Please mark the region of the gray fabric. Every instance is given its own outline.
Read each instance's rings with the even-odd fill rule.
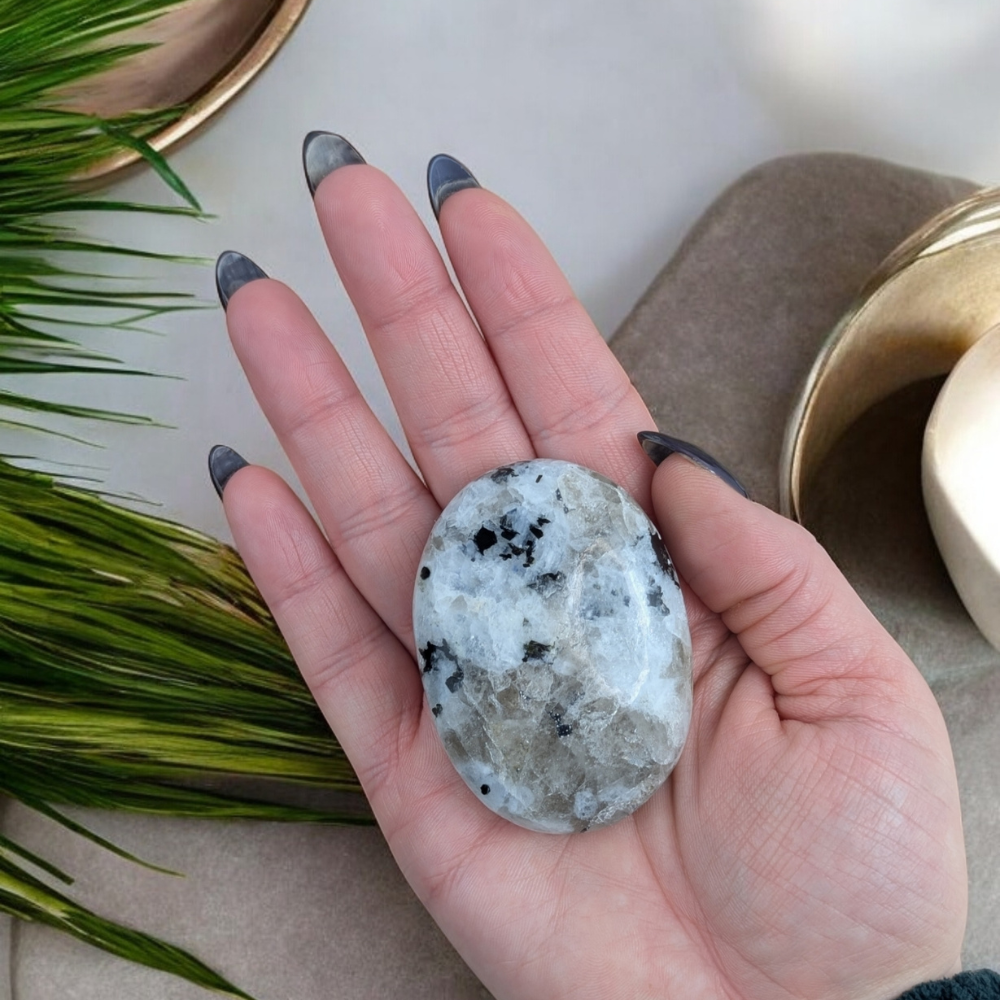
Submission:
[[[798,391],[827,335],[877,265],[924,221],[977,189],[969,182],[921,173],[880,161],[844,155],[816,154],[785,158],[760,166],[737,182],[712,205],[614,337],[611,345],[643,395],[662,430],[703,447],[732,471],[759,502],[777,508],[779,458],[785,425]],[[827,548],[870,607],[916,662],[935,690],[951,733],[961,787],[970,876],[970,913],[964,953],[965,965],[1000,966],[1000,667],[1000,656],[979,634],[956,596],[933,542],[920,497],[921,434],[939,382],[913,386],[865,414],[836,446],[806,499],[804,522]]]

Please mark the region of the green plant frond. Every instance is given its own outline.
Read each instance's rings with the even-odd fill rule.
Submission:
[[[16,244],[21,255],[17,261],[7,262],[3,256],[3,237],[0,235],[0,274],[6,272],[14,278],[13,267],[24,269],[28,264],[30,253],[35,260],[42,253],[71,253],[85,255],[103,255],[142,260],[194,265],[203,265],[207,262],[201,257],[187,256],[109,245],[97,241],[66,237],[66,230],[61,227],[55,228],[26,227],[21,233],[8,231],[9,242]],[[52,277],[76,280],[98,277],[103,281],[136,280],[125,276],[98,275],[79,269],[71,270],[59,267],[48,272]],[[148,299],[193,298],[189,293],[159,293],[144,293],[143,297]],[[175,212],[161,212],[153,214],[179,214]]]
[[[166,159],[147,142],[124,128],[100,119],[94,119],[94,125],[126,148],[138,153],[149,163],[164,182],[187,202],[190,207],[197,212],[201,212],[201,206],[191,191],[179,176],[170,166]]]
[[[236,553],[216,540],[181,525],[113,506],[88,491],[56,483],[50,476],[0,462],[0,662],[6,663],[0,695],[1,743],[34,753],[51,752],[56,759],[103,760],[118,774],[142,775],[153,767],[172,780],[198,773],[258,775],[357,792],[358,782],[307,690],[271,616]]]
[[[0,389],[0,407],[8,407],[16,409],[102,422],[111,422],[120,424],[164,428],[170,426],[145,416],[38,399]],[[43,434],[52,435],[94,447],[102,447],[95,443],[68,433],[30,424],[8,420],[2,420],[6,426],[32,430]]]
[[[18,795],[18,799],[25,805],[71,831],[123,859],[155,872],[176,877],[182,877],[178,872],[150,863],[123,849],[68,817],[40,799]],[[69,876],[62,876],[64,880]]]
[[[67,885],[73,884],[74,879],[59,868],[13,841],[0,834],[0,857],[12,855],[16,856]]]
[[[245,1000],[254,1000],[250,995],[239,989],[187,951],[99,916],[49,886],[0,854],[0,909],[21,919],[48,925],[120,957],[157,970],[180,976],[207,989]]]
[[[0,792],[126,858],[138,860],[55,808],[69,806],[121,809],[149,814],[366,824],[373,822],[354,772],[306,689],[273,620],[235,552],[213,539],[177,524],[113,506],[94,488],[65,485],[0,457]],[[140,331],[138,323],[201,305],[190,295],[154,292],[98,274],[108,255],[164,262],[205,263],[201,260],[106,244],[78,234],[66,221],[79,212],[139,212],[204,218],[196,198],[149,140],[183,114],[184,107],[135,112],[107,121],[63,107],[82,82],[147,48],[116,36],[182,5],[180,0],[0,0],[0,376],[93,372],[142,375],[79,343],[67,327]],[[244,1000],[251,998],[182,949],[104,919],[60,893],[28,870],[67,882],[70,876],[21,846],[0,836],[0,910],[58,928],[109,952]],[[73,180],[123,149],[138,152],[183,204],[148,206],[84,195]],[[291,781],[347,793],[348,804],[331,810],[291,806],[200,786],[227,777]],[[34,398],[3,387],[0,407],[30,414],[162,426],[144,417]],[[0,417],[0,429],[26,426]]]
[[[199,217],[202,213],[195,197],[148,139],[183,114],[183,107],[128,113],[110,121],[60,105],[71,88],[150,47],[118,39],[119,32],[149,22],[181,4],[175,0],[49,0],[39,4],[0,0],[0,251],[0,375],[93,371],[138,374],[102,354],[98,365],[76,363],[99,360],[83,348],[70,356],[77,340],[69,336],[47,339],[52,327],[99,325],[87,317],[111,311],[120,315],[102,326],[141,333],[140,322],[200,305],[188,294],[112,290],[106,283],[94,284],[93,268],[76,268],[53,262],[52,254],[113,255],[145,260],[195,262],[189,258],[103,243],[76,235],[72,229],[46,220],[82,211],[141,212]],[[122,149],[138,152],[185,204],[147,206],[83,196],[73,185],[73,179]],[[154,422],[105,409],[61,406],[7,391],[0,393],[0,404],[31,412],[137,423]],[[3,334],[34,339],[35,348],[27,353]],[[43,313],[61,312],[73,320]]]
[[[58,800],[61,805],[98,809],[111,809],[151,815],[178,816],[201,819],[262,820],[274,822],[305,822],[342,825],[373,825],[374,820],[365,800],[359,796],[347,794],[348,804],[335,810],[314,808],[263,800],[256,797],[198,787],[190,772],[177,771],[168,773],[154,764],[119,769],[110,767],[102,760],[78,760],[64,755],[58,759],[61,794]],[[33,799],[50,794],[52,781],[38,775],[37,770],[52,766],[50,759],[41,754],[0,752],[0,762],[15,769],[6,783]],[[332,787],[330,791],[350,793],[346,779],[344,788]],[[35,767],[35,774],[26,769],[30,766]],[[5,789],[3,793],[18,797]]]
[[[53,429],[40,427],[35,424],[7,419],[0,417],[0,430],[5,429],[17,432],[26,431],[46,437],[51,437],[90,447],[104,447],[99,444],[66,432]]]
[[[90,361],[116,365],[120,363],[111,356],[93,351],[86,350],[65,338],[30,336],[9,337],[0,333],[0,353],[5,351],[30,358],[36,355],[47,359],[62,358],[77,361]],[[6,331],[0,317],[0,330]],[[4,362],[0,358],[0,373]],[[121,370],[116,368],[116,373]]]

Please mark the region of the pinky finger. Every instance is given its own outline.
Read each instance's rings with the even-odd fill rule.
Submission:
[[[276,621],[309,688],[351,762],[380,822],[400,806],[393,798],[400,766],[419,738],[423,691],[418,672],[409,654],[358,592],[307,509],[282,479],[265,468],[247,465],[230,449],[215,448],[210,458],[213,482],[220,493],[239,553]]]

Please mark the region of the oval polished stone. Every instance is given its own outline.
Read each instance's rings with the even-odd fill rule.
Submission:
[[[684,745],[691,714],[691,643],[684,602],[672,562],[654,525],[627,493],[602,475],[568,462],[540,459],[499,468],[464,487],[440,514],[423,553],[414,593],[414,629],[425,691],[444,747],[459,773],[481,801],[503,817],[532,830],[564,834],[612,823],[636,810],[666,780]]]

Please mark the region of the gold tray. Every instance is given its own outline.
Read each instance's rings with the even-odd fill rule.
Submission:
[[[251,82],[277,52],[302,17],[311,0],[190,0],[147,25],[119,36],[123,41],[158,42],[157,47],[124,62],[113,70],[67,92],[67,107],[108,117],[138,110],[154,110],[192,102],[184,116],[152,139],[152,146],[164,152],[195,132]],[[124,151],[88,170],[79,180],[86,185],[106,183],[141,159],[133,151]]]

